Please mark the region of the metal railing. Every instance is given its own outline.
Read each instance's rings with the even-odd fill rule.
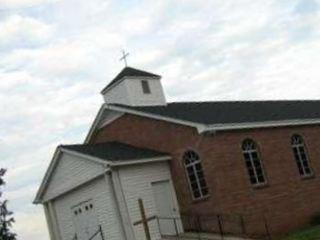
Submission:
[[[100,224],[98,230],[87,240],[92,240],[97,236],[100,234],[101,240],[105,240],[103,232],[101,225]],[[72,239],[73,240],[78,240],[77,234],[76,233]]]
[[[87,240],[91,240],[94,239],[100,232],[101,240],[104,240],[104,236],[101,225],[99,225],[99,227],[97,231],[98,232],[96,232]]]
[[[172,235],[177,239],[181,238],[184,239],[215,239],[219,238],[222,240],[228,239],[228,236],[237,236],[245,238],[264,239],[271,239],[271,238],[267,222],[262,218],[259,222],[255,220],[252,223],[250,219],[245,219],[245,217],[241,215],[221,214],[199,215],[181,214],[180,217],[157,217],[157,220],[160,231],[161,236],[166,238],[169,236],[161,232],[161,225],[167,221],[167,224],[171,224],[171,226],[174,226],[174,232]]]

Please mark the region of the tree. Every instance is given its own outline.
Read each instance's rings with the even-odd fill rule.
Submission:
[[[6,184],[3,178],[6,172],[6,169],[1,168],[0,171],[0,240],[16,240],[16,234],[12,232],[11,233],[10,227],[11,229],[13,222],[14,224],[13,212],[9,211],[7,207],[7,205],[8,201],[2,199],[3,191],[2,187]]]

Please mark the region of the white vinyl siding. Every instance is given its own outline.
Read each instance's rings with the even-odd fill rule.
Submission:
[[[79,188],[60,197],[53,201],[53,205],[55,210],[59,228],[62,240],[71,240],[74,236],[76,231],[73,216],[74,212],[72,207],[82,202],[90,200],[94,205],[96,210],[95,213],[97,218],[98,224],[102,226],[104,233],[105,239],[112,240],[123,240],[119,238],[121,235],[120,222],[117,213],[117,209],[113,200],[112,192],[109,185],[108,179],[103,176]],[[82,239],[78,237],[79,240],[83,240]]]
[[[153,79],[141,77],[142,78],[126,78],[112,88],[105,92],[103,96],[106,103],[115,103],[127,105],[132,106],[143,106],[162,105],[166,105],[166,101],[162,85],[160,79]],[[143,90],[141,81],[147,81],[149,87],[150,93],[146,94]]]
[[[93,178],[104,172],[104,169],[102,165],[98,164],[92,162],[77,156],[74,156],[68,153],[62,153],[59,159],[52,176],[51,177],[49,185],[45,192],[43,197],[44,201],[55,197],[75,187],[82,183],[84,183]]]
[[[119,173],[123,190],[123,191],[129,212],[130,219],[132,224],[137,221],[141,219],[140,213],[138,205],[138,199],[142,197],[148,218],[149,217],[157,214],[156,206],[153,194],[151,182],[155,182],[169,180],[172,190],[172,194],[174,198],[174,203],[177,210],[178,206],[175,193],[174,188],[171,181],[171,175],[168,162],[146,164],[133,166],[129,166],[120,168]],[[150,230],[152,239],[160,239],[160,235],[156,219],[149,222]],[[134,231],[136,239],[142,240],[146,239],[143,230],[143,226],[139,225],[134,227]]]

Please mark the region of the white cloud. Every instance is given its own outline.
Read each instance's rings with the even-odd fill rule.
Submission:
[[[53,27],[50,26],[42,22],[30,17],[23,17],[19,15],[12,15],[7,18],[4,21],[0,22],[0,49],[4,50],[6,48],[12,48],[32,46],[37,46],[40,44],[46,43],[50,38],[53,34]]]
[[[305,0],[291,2],[285,1],[276,1],[228,0],[224,1],[210,0],[204,4],[196,0],[187,0],[182,3],[174,1],[142,1],[138,4],[130,1],[80,0],[56,1],[34,0],[0,0],[0,8],[12,8],[0,18],[0,111],[5,114],[0,115],[0,154],[1,164],[9,168],[7,177],[10,205],[16,214],[16,229],[21,239],[48,239],[44,218],[41,208],[31,205],[36,189],[51,158],[56,145],[63,143],[73,143],[82,141],[102,101],[99,92],[124,65],[118,61],[123,47],[130,52],[129,65],[158,73],[163,76],[163,83],[169,100],[189,100],[296,98],[319,98],[318,92],[320,75],[317,64],[320,60],[320,46],[318,42],[320,33],[319,20],[319,11],[313,7],[315,3],[304,7]],[[34,225],[27,227],[30,219],[34,221]]]
[[[58,0],[0,0],[0,10],[3,9],[20,8],[36,6],[42,4],[56,1]]]

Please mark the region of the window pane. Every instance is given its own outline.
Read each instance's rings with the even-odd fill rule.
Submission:
[[[208,194],[208,189],[207,188],[203,188],[201,191],[203,196],[209,195]]]
[[[252,184],[256,184],[257,183],[257,179],[255,177],[251,177],[250,180],[250,181]]]
[[[251,140],[246,140],[243,144],[243,153],[245,161],[245,164],[247,168],[251,184],[263,183],[265,180],[264,174],[258,152],[257,145]]]
[[[187,151],[183,156],[183,158],[187,172],[187,175],[189,179],[190,186],[192,190],[193,194],[193,197],[196,198],[202,197],[208,194],[208,190],[205,178],[200,160],[199,156],[196,152],[192,151]]]
[[[189,177],[191,183],[196,181],[196,178],[194,174],[190,174]]]
[[[197,171],[202,171],[202,168],[200,163],[197,163],[195,166]]]
[[[304,142],[301,136],[297,135],[294,135],[292,138],[292,147],[294,155],[300,175],[307,175],[311,174],[310,165],[309,167],[309,162],[306,150],[305,149]]]
[[[198,189],[198,185],[195,181],[194,183],[191,183],[191,186],[193,190],[194,190]]]
[[[194,198],[198,198],[202,195],[200,195],[200,191],[197,190],[193,192],[194,196]]]
[[[149,82],[145,80],[143,80],[141,81],[142,89],[144,94],[150,94],[151,93],[150,89]]]
[[[200,184],[201,188],[206,187],[206,181],[204,179],[200,181]]]
[[[308,168],[305,168],[305,173],[309,175],[311,174],[311,172],[310,168],[306,167]]]
[[[264,176],[263,175],[259,175],[258,178],[259,183],[264,183],[265,179],[264,181]]]

